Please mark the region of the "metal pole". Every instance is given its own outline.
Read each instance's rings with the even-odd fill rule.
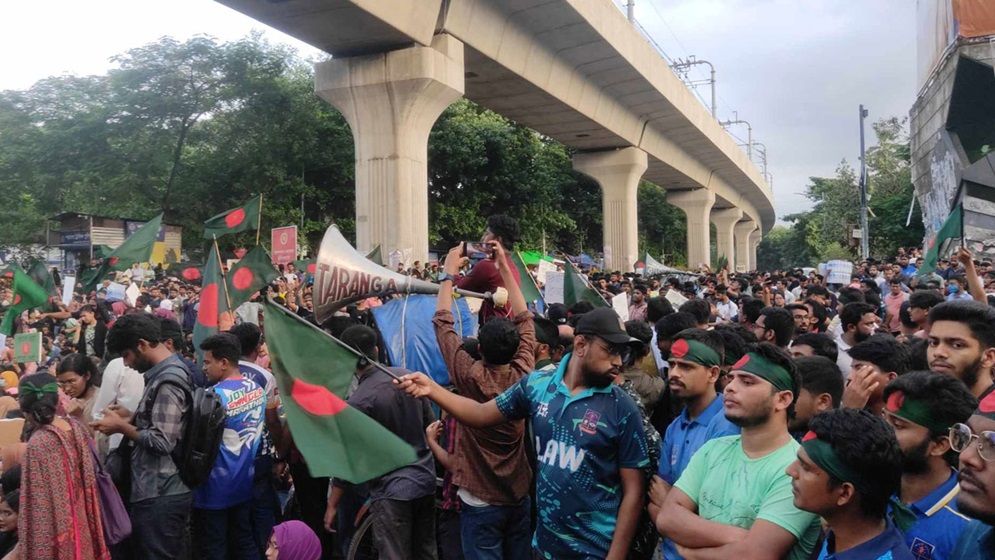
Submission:
[[[869,256],[868,206],[868,197],[865,143],[864,124],[864,119],[868,116],[868,112],[861,103],[859,107],[860,137],[860,161],[861,165],[860,178],[860,195],[861,251],[862,259],[866,260]]]
[[[627,17],[629,22],[634,24],[635,20],[634,13],[635,4],[635,0],[628,0],[626,7],[627,9]]]
[[[716,115],[716,75],[714,66],[710,63],[709,63],[711,79],[711,111],[713,118],[717,118]]]

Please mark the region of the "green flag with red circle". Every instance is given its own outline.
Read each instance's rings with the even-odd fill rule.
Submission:
[[[236,309],[243,303],[250,300],[251,296],[263,287],[276,279],[280,274],[272,264],[270,254],[259,244],[245,254],[228,272],[227,279],[231,309]]]
[[[34,332],[18,334],[14,338],[14,345],[13,349],[15,362],[21,363],[34,362],[40,362],[42,351],[42,334],[39,330]]]
[[[250,230],[257,230],[259,226],[259,218],[261,206],[261,194],[241,206],[228,210],[213,217],[204,222],[204,238],[208,239],[234,233]]]
[[[48,293],[19,268],[12,270],[13,281],[12,286],[13,298],[4,315],[3,320],[0,324],[0,333],[9,336],[13,334],[15,318],[26,310],[42,306],[48,300]]]
[[[203,270],[201,288],[197,310],[197,317],[192,336],[195,352],[199,359],[202,354],[200,350],[200,343],[210,336],[219,332],[219,323],[221,315],[229,310],[225,284],[220,265],[216,242],[211,247],[208,258]]]
[[[413,463],[417,457],[413,448],[392,432],[345,401],[346,394],[354,377],[358,355],[343,343],[279,305],[267,300],[264,310],[266,337],[272,371],[277,381],[288,423],[295,445],[305,457],[312,477],[329,476],[355,483],[362,483]],[[387,375],[376,370],[369,375]],[[392,386],[383,390],[401,391]]]
[[[148,262],[151,257],[156,240],[162,227],[163,213],[147,222],[138,229],[108,255],[103,260],[99,268],[91,272],[83,280],[84,291],[89,292],[110,272],[127,270],[132,264]]]

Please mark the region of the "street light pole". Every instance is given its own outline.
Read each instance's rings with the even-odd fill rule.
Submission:
[[[626,5],[627,11],[627,18],[630,23],[634,23],[635,19],[634,14],[635,0],[628,0]]]
[[[859,107],[860,137],[860,162],[861,166],[860,177],[860,206],[861,242],[861,257],[865,260],[869,258],[869,241],[868,218],[868,182],[866,166],[865,135],[864,128],[864,119],[868,116],[868,112],[861,103]]]

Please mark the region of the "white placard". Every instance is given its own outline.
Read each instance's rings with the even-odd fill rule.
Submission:
[[[63,279],[62,303],[68,307],[71,303],[76,282],[75,276],[64,276]]]
[[[140,295],[141,295],[141,291],[135,283],[131,283],[128,287],[125,292],[125,300],[127,304],[133,307],[136,306],[137,300]]]
[[[674,307],[675,309],[679,307],[688,301],[688,299],[675,289],[669,289],[665,297]]]
[[[611,300],[612,307],[622,320],[624,322],[629,321],[628,296],[624,291],[615,295]]]
[[[2,352],[6,347],[6,342],[7,336],[4,334],[0,333],[0,352]]]
[[[537,266],[536,275],[537,280],[541,285],[546,283],[547,274],[551,272],[555,272],[558,270],[555,264],[554,264],[541,258]]]
[[[555,271],[553,272],[548,272],[546,276],[546,280],[544,288],[544,299],[547,304],[558,303],[564,303],[564,286],[565,272]]]

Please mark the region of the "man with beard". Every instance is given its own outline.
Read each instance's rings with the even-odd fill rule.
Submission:
[[[995,309],[980,302],[964,301],[939,303],[929,311],[929,340],[927,356],[931,370],[958,378],[969,388],[974,396],[980,399],[992,385],[992,369],[995,364]]]
[[[655,518],[673,484],[681,475],[693,456],[704,443],[714,438],[738,434],[740,429],[726,419],[723,410],[723,398],[716,393],[716,384],[724,358],[724,343],[721,335],[716,332],[697,329],[689,329],[677,334],[671,348],[669,383],[672,395],[681,400],[685,405],[679,416],[667,428],[663,441],[658,476],[654,478],[650,496],[649,513]],[[680,558],[672,541],[666,540],[661,544],[664,556],[668,560]]]
[[[704,444],[694,456],[668,495],[656,519],[658,531],[677,544],[678,552],[687,559],[761,558],[799,560],[809,558],[820,532],[818,518],[795,507],[791,502],[791,481],[784,469],[794,461],[799,444],[789,435],[787,423],[800,385],[795,367],[786,352],[769,343],[761,343],[732,366],[731,379],[724,392],[724,408],[727,419],[742,428],[742,435],[714,439]]]
[[[959,471],[958,479],[961,489],[957,499],[957,505],[960,512],[974,519],[964,531],[952,555],[950,560],[995,560],[995,391],[983,398],[966,424],[958,424],[951,428],[949,437],[952,448],[959,453]]]
[[[799,303],[795,303],[785,306],[791,312],[795,325],[795,337],[808,333],[811,321],[809,308],[805,304]]]
[[[866,303],[857,302],[844,305],[839,315],[840,323],[840,334],[836,339],[839,352],[837,362],[844,377],[848,376],[851,370],[851,359],[848,351],[851,347],[873,335],[877,330],[879,322],[875,307]]]
[[[582,315],[576,326],[572,353],[565,356],[554,372],[532,372],[491,401],[479,402],[449,392],[421,373],[404,375],[397,384],[414,397],[427,397],[469,427],[482,428],[521,418],[530,419],[538,456],[536,486],[539,522],[532,543],[536,557],[548,559],[593,558],[625,559],[643,506],[645,487],[641,470],[649,462],[638,406],[613,379],[621,373],[632,343],[619,317],[610,308],[600,308]]]
[[[909,373],[892,381],[884,391],[886,421],[893,427],[902,453],[902,473],[900,497],[916,516],[916,522],[904,530],[906,543],[917,560],[948,560],[968,520],[956,510],[955,499],[960,489],[957,483],[957,472],[953,469],[957,456],[950,446],[949,431],[951,426],[967,421],[978,402],[964,384],[952,377],[930,372],[920,371]]]

